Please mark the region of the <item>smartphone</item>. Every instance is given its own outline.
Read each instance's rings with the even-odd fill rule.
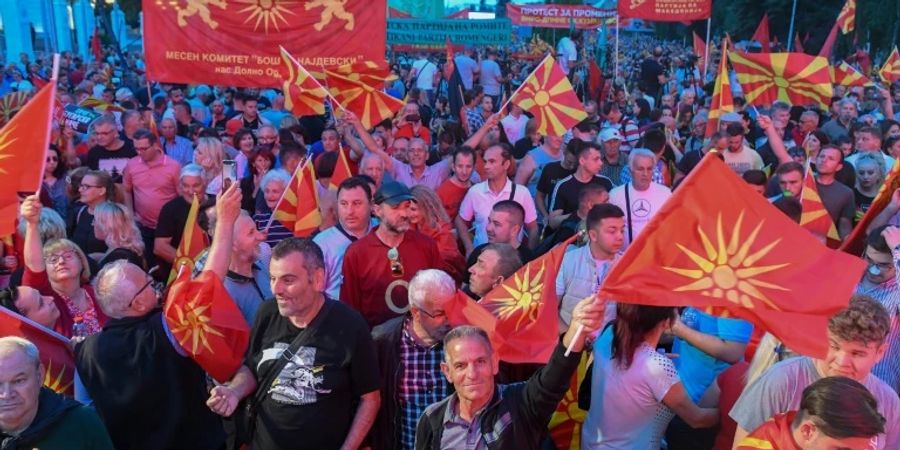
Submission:
[[[407,122],[416,122],[420,120],[420,116],[416,114],[410,114],[405,117]]]
[[[237,170],[236,161],[232,160],[223,160],[222,181],[222,189],[223,191],[229,188],[232,183],[237,183],[239,179],[238,178]]]

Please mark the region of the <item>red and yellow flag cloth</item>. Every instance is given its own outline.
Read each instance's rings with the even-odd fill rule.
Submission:
[[[705,58],[706,56],[706,49],[707,43],[695,32],[693,32],[693,53],[697,56],[698,60],[698,66],[701,74],[706,74],[706,66],[707,62]]]
[[[734,112],[733,94],[731,88],[727,64],[727,51],[729,43],[729,39],[723,39],[721,57],[718,71],[714,87],[713,95],[709,112],[705,136],[708,137],[715,133],[719,128],[719,118],[725,113]]]
[[[184,231],[182,237],[176,250],[176,256],[168,279],[167,284],[172,284],[184,264],[184,272],[191,273],[199,256],[209,245],[208,235],[203,231],[198,222],[199,206],[199,198],[195,195],[192,201],[187,218],[185,222]]]
[[[310,73],[289,53],[284,48],[280,46],[280,54],[287,70],[287,76],[283,78],[282,88],[285,99],[285,108],[296,116],[321,115],[325,113],[324,101],[328,97],[328,93]]]
[[[601,288],[600,296],[621,302],[661,306],[694,306],[700,308],[724,309],[731,315],[747,320],[778,337],[788,347],[800,353],[823,358],[828,351],[827,322],[832,315],[846,307],[865,266],[861,259],[826,247],[757,194],[717,157],[704,158],[652,219],[607,276]]]
[[[795,450],[799,448],[796,444],[792,436],[791,425],[797,412],[789,412],[775,415],[739,442],[735,450]]]
[[[164,315],[167,324],[172,334],[186,353],[218,382],[223,383],[230,380],[240,366],[249,341],[250,330],[241,312],[217,275],[210,271],[202,271],[195,279],[191,280],[191,270],[183,270],[170,288],[166,300]]]
[[[537,259],[528,263],[488,293],[478,302],[466,297],[458,297],[456,305],[448,309],[448,316],[452,325],[469,324],[478,326],[488,331],[493,329],[492,337],[499,359],[511,363],[547,363],[558,341],[557,327],[558,303],[555,288],[555,282],[566,248],[576,239],[577,235],[557,245],[554,249]]]
[[[384,86],[383,82],[378,86],[371,86],[372,81],[362,77],[354,76],[354,74],[341,74],[335,71],[326,71],[327,87],[333,97],[341,106],[357,115],[365,128],[372,129],[376,125],[386,119],[391,118],[404,106],[403,102],[391,96],[383,91]]]
[[[17,215],[19,193],[33,193],[39,190],[43,179],[46,150],[50,144],[56,89],[56,80],[51,80],[6,123],[0,131],[0,196],[0,236],[12,234],[15,230],[15,222]]]
[[[75,366],[74,355],[70,345],[69,339],[28,319],[5,308],[0,308],[0,336],[17,336],[28,340],[38,347],[41,361],[45,370],[43,385],[58,393],[73,396],[74,392],[73,384],[75,373]]]
[[[843,34],[847,34],[855,29],[856,4],[856,0],[847,0],[840,12],[837,19],[838,24],[842,33]]]
[[[588,352],[583,352],[579,365],[571,380],[569,389],[559,403],[548,425],[550,436],[557,449],[564,450],[579,450],[581,430],[588,412],[579,407],[578,402],[580,386],[585,379],[591,356]]]
[[[344,180],[353,176],[353,174],[348,161],[347,151],[342,144],[338,152],[338,157],[334,171],[330,179],[328,188],[331,189],[336,190]]]
[[[845,61],[840,61],[837,65],[831,66],[832,78],[832,82],[834,85],[838,85],[850,87],[865,87],[874,85],[874,83]]]
[[[124,108],[118,105],[104,101],[95,97],[87,97],[78,105],[87,108],[91,108],[99,112],[123,112],[126,110]]]
[[[781,101],[796,105],[807,105],[816,104],[826,107],[830,104],[832,93],[831,75],[827,58],[799,53],[763,53],[753,54],[730,52],[729,57],[745,96],[747,102],[756,105],[769,105],[776,101]]]
[[[816,180],[808,164],[804,180],[804,185],[799,199],[801,204],[802,212],[799,224],[831,247],[836,248],[840,244],[841,240],[834,222],[826,209],[818,192]]]
[[[865,244],[867,233],[866,231],[873,219],[879,215],[890,203],[893,193],[900,188],[900,161],[895,161],[895,163],[875,197],[870,206],[863,216],[857,223],[852,231],[841,244],[840,249],[854,255],[862,255],[865,248]]]
[[[273,219],[279,221],[286,229],[293,230],[295,237],[308,237],[321,225],[322,221],[315,171],[312,162],[308,159],[297,171],[293,176],[282,197],[273,212]]]
[[[534,115],[537,125],[538,132],[543,135],[562,136],[575,125],[585,119],[587,115],[571,84],[553,57],[548,55],[525,80],[520,88],[513,95],[509,101]]]
[[[760,43],[763,53],[770,53],[771,51],[770,43],[769,20],[767,13],[765,13],[760,22],[751,39]]]
[[[23,91],[19,91],[15,92],[10,92],[0,97],[0,126],[5,125],[17,112],[23,108],[28,101],[28,93]]]
[[[880,77],[884,83],[888,84],[898,80],[900,80],[900,52],[898,52],[898,48],[895,46],[879,72]]]
[[[391,76],[390,69],[385,61],[377,62],[368,60],[354,63],[341,65],[334,68],[326,69],[322,72],[318,72],[312,71],[313,76],[320,81],[327,81],[327,76],[334,74],[359,81],[375,89],[380,90],[384,88],[384,84]]]

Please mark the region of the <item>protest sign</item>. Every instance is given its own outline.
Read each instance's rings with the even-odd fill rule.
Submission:
[[[507,15],[513,25],[549,28],[569,28],[574,21],[575,28],[584,29],[595,29],[602,25],[606,19],[616,16],[616,9],[601,9],[585,5],[566,5],[544,4],[519,5],[507,4]]]
[[[510,21],[505,19],[483,20],[453,20],[387,19],[387,45],[406,45],[445,46],[448,38],[454,45],[486,45],[495,46],[508,45],[511,38],[511,26]]]
[[[91,123],[101,115],[101,114],[89,108],[79,106],[72,104],[70,104],[65,106],[63,113],[63,118],[65,126],[69,127],[80,133],[87,133]]]

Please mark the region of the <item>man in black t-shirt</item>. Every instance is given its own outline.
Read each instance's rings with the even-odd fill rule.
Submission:
[[[545,218],[549,218],[549,200],[555,185],[560,180],[569,176],[574,173],[577,167],[577,151],[584,142],[579,139],[573,139],[563,148],[563,157],[562,161],[555,161],[550,163],[545,166],[538,181],[535,198],[535,204],[538,209]]]
[[[93,123],[93,131],[97,144],[88,150],[85,163],[91,170],[102,170],[110,173],[115,183],[122,183],[122,172],[129,159],[138,156],[131,141],[121,139],[117,127],[117,121],[113,115],[103,115]]]
[[[611,191],[613,187],[612,181],[599,174],[603,166],[602,151],[597,143],[586,143],[578,150],[578,167],[573,174],[559,181],[554,188],[550,200],[550,211],[561,211],[561,215],[569,215],[577,210],[579,194],[584,186],[595,184],[603,186],[607,191]]]
[[[324,297],[325,273],[322,250],[310,239],[289,238],[280,242],[273,250],[270,266],[271,286],[276,300],[264,302],[257,312],[243,366],[231,381],[212,389],[208,404],[213,411],[224,416],[231,416],[241,399],[260,389],[261,402],[257,405],[256,428],[249,448],[274,450],[302,448],[319,449],[359,448],[376,416],[380,403],[380,382],[374,346],[367,324],[361,315],[343,303]]]
[[[643,84],[644,90],[651,98],[658,99],[662,85],[666,82],[665,70],[659,61],[662,55],[662,47],[656,47],[652,56],[643,61],[641,65],[641,83]]]
[[[195,164],[190,164],[181,169],[179,180],[179,196],[164,204],[160,211],[158,222],[154,234],[154,241],[153,252],[160,268],[153,275],[160,281],[167,280],[176,256],[176,250],[181,240],[193,198],[196,194],[201,204],[206,200],[206,184],[201,167]]]

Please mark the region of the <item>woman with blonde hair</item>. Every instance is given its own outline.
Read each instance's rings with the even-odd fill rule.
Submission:
[[[863,216],[871,205],[885,181],[888,170],[885,159],[881,153],[861,153],[853,165],[855,169],[856,177],[856,181],[853,187],[855,199],[856,211],[854,223],[862,219]]]
[[[466,272],[466,262],[460,251],[456,242],[456,238],[452,230],[452,223],[440,199],[432,188],[422,185],[418,185],[411,188],[412,195],[417,199],[410,206],[411,215],[410,220],[414,229],[431,238],[437,243],[444,266],[440,268],[446,271],[459,282],[463,279]]]
[[[139,230],[131,213],[124,205],[111,202],[105,202],[98,205],[95,209],[94,227],[95,235],[98,239],[103,239],[108,248],[107,252],[100,254],[92,254],[91,257],[98,261],[101,268],[107,264],[116,260],[124,259],[146,270],[146,266],[144,258],[144,244]]]
[[[202,167],[204,172],[204,177],[207,182],[207,186],[206,193],[210,195],[217,195],[222,189],[222,181],[223,162],[225,159],[225,154],[224,145],[220,139],[208,137],[203,137],[198,139],[198,141],[194,156],[195,163]]]
[[[42,207],[36,194],[25,199],[20,208],[20,215],[27,224],[23,251],[25,270],[22,284],[38,290],[43,295],[52,297],[61,314],[55,331],[69,337],[76,333],[95,334],[101,330],[107,319],[97,303],[90,282],[90,267],[87,257],[75,243],[66,239],[55,239],[42,244],[39,232],[39,223]]]

